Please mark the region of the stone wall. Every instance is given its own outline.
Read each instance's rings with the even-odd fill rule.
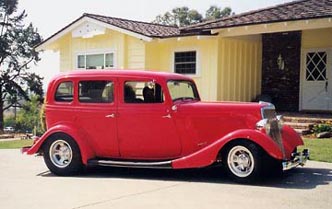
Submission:
[[[263,34],[262,43],[263,41],[263,52],[262,75],[262,95],[270,97],[273,103],[276,107],[277,111],[299,111],[300,72],[301,48],[301,32],[289,32],[287,33],[283,33]]]

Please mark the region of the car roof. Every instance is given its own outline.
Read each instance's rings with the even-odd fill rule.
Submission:
[[[62,73],[53,78],[53,80],[57,80],[63,78],[71,78],[102,77],[106,76],[117,77],[128,77],[135,78],[133,77],[145,78],[162,79],[169,80],[173,79],[180,80],[192,80],[191,78],[180,74],[165,72],[159,72],[147,70],[82,70],[73,70],[73,71]]]

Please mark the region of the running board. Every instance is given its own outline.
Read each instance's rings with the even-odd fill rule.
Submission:
[[[151,162],[135,162],[123,161],[105,160],[89,160],[88,163],[90,165],[104,166],[113,167],[118,167],[137,168],[141,168],[160,169],[172,169],[172,162],[170,161]]]

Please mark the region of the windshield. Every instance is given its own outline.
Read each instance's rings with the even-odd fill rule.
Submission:
[[[170,95],[173,101],[182,100],[182,101],[191,100],[189,101],[196,100],[200,100],[199,97],[196,87],[194,83],[190,81],[174,80],[172,80],[167,82],[168,90],[169,88]]]

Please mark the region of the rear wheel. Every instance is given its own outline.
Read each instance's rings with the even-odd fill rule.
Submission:
[[[228,147],[224,153],[223,157],[224,161],[224,165],[228,174],[234,181],[242,183],[249,183],[257,181],[261,174],[261,166],[262,162],[261,155],[262,151],[257,145],[251,142],[245,141],[240,141],[233,143]]]
[[[44,160],[47,166],[51,172],[57,175],[63,176],[74,175],[79,173],[83,170],[83,165],[79,148],[76,142],[69,136],[65,134],[59,133],[51,136],[45,143],[43,147],[44,156]]]

